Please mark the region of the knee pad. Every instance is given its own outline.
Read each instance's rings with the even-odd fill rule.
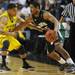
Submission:
[[[3,44],[2,51],[6,51],[9,47],[9,43],[10,44],[8,40],[4,40],[6,41],[3,41]]]
[[[24,46],[23,45],[19,47],[21,48],[18,49],[18,53],[21,54],[21,55],[26,53]]]

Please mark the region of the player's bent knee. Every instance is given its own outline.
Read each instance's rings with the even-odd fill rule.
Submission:
[[[25,54],[26,53],[27,53],[25,50],[24,46],[20,46],[19,50],[18,48],[18,53],[21,55]]]

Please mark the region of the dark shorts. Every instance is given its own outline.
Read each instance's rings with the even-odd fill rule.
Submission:
[[[54,44],[51,45],[49,42],[46,42],[47,46],[47,49],[50,54],[55,48]]]
[[[50,45],[52,44],[46,41],[47,47],[48,52],[50,53],[55,50],[55,44],[55,43],[59,43],[60,41],[58,38],[54,43],[54,44]]]

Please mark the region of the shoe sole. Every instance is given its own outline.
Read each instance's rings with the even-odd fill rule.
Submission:
[[[64,71],[68,73],[75,74],[75,69],[67,69],[69,70],[65,69]]]

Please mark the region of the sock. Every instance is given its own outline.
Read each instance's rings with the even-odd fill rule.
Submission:
[[[71,64],[75,64],[71,58],[68,58],[66,61],[66,63]]]
[[[61,64],[65,64],[67,62],[61,57],[59,61],[57,61]]]
[[[22,59],[23,63],[23,67],[28,67],[29,65],[26,61],[26,59],[24,58]]]
[[[2,65],[5,66],[6,66],[6,56],[2,56]]]

